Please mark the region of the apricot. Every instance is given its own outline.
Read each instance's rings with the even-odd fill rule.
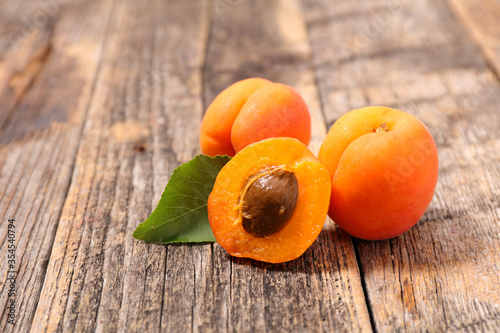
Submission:
[[[273,82],[259,78],[250,78],[235,83],[220,93],[209,106],[202,121],[200,133],[200,145],[202,153],[213,156],[218,154],[231,156],[250,144],[271,137],[289,137],[296,138],[308,146],[311,136],[311,121],[309,112],[306,104],[298,92],[288,85]]]
[[[335,223],[352,236],[368,240],[386,239],[398,236],[413,227],[424,214],[433,197],[438,177],[438,153],[433,137],[424,124],[414,116],[405,112],[381,106],[373,106],[353,110],[340,117],[333,125],[321,146],[318,158],[327,168],[330,174],[332,190],[330,200],[329,215]]]
[[[211,228],[218,243],[232,256],[249,258],[270,263],[286,262],[297,258],[305,252],[318,236],[323,226],[328,210],[331,186],[328,170],[322,165],[305,145],[296,139],[283,137],[266,139],[249,145],[237,153],[220,171],[208,200],[208,216]]]

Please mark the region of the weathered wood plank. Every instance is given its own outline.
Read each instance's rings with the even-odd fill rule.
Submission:
[[[2,31],[22,36],[15,44],[2,42],[0,69],[0,170],[0,257],[0,276],[2,283],[0,287],[0,307],[3,315],[0,319],[0,330],[5,332],[30,330],[41,290],[59,219],[69,186],[78,144],[95,78],[107,17],[111,9],[108,3],[91,3],[62,6],[29,29],[29,33],[25,30],[39,9],[39,3],[29,2],[16,2],[16,9],[13,2],[1,2],[0,11],[10,16],[3,23]],[[16,267],[17,273],[15,302],[16,321],[14,325],[8,324],[5,309],[8,299],[6,280],[7,270],[7,219],[16,219]],[[103,18],[100,22],[88,26],[90,16],[94,19]]]
[[[354,250],[349,238],[341,231],[332,226],[328,219],[323,231],[317,240],[303,256],[293,262],[277,265],[266,264],[239,258],[230,258],[219,245],[214,244],[214,281],[220,281],[223,295],[217,296],[218,288],[211,292],[206,300],[217,299],[219,311],[212,314],[223,317],[205,319],[206,325],[216,331],[234,331],[238,332],[255,331],[285,332],[294,331],[370,331],[371,327],[362,289]],[[206,107],[218,93],[232,83],[248,77],[261,77],[291,85],[301,93],[310,109],[313,121],[313,137],[310,148],[316,153],[327,131],[315,82],[316,78],[311,63],[312,56],[306,28],[302,16],[300,4],[296,1],[216,1],[214,7],[204,78]],[[196,296],[206,293],[203,288]],[[215,321],[221,322],[213,327]]]
[[[36,330],[101,331],[191,331],[193,320],[194,303],[198,300],[191,286],[201,284],[203,280],[190,274],[188,279],[182,279],[184,271],[206,273],[202,260],[211,252],[211,245],[191,246],[163,246],[135,241],[131,234],[139,223],[146,219],[158,201],[172,171],[177,166],[193,157],[199,148],[196,134],[199,128],[203,111],[201,93],[201,72],[206,34],[207,7],[197,2],[161,1],[136,2],[131,0],[116,2],[109,20],[109,30],[94,94],[91,100],[71,184],[62,214],[33,326]],[[175,317],[165,317],[164,313],[189,302],[188,312],[176,312]],[[178,253],[182,259],[175,260]]]
[[[496,73],[497,77],[500,77],[500,2],[496,0],[475,1],[467,0],[462,1],[452,0],[447,0],[451,8],[456,14],[459,19],[472,36],[481,49],[486,60]]]
[[[1,8],[0,27],[0,93],[2,97],[0,101],[0,127],[5,131],[6,121],[15,113],[19,113],[19,108],[14,109],[26,91],[30,89],[45,63],[51,51],[51,40],[54,26],[57,16],[63,7],[59,7],[50,12],[43,11],[39,4],[26,1],[0,3]]]
[[[499,205],[500,157],[498,148],[500,144],[498,104],[500,100],[500,84],[467,34],[443,2],[380,1],[334,2],[317,0],[303,2],[313,47],[320,91],[327,119],[330,124],[343,113],[355,108],[368,105],[388,105],[416,114],[429,128],[437,141],[440,159],[440,177],[433,202],[417,226],[400,237],[378,242],[355,240],[373,322],[377,331],[442,331],[469,330],[492,331],[500,326]]]

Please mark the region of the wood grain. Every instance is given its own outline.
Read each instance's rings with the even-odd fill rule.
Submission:
[[[380,2],[333,3],[326,1],[314,1],[303,3],[313,47],[320,91],[329,124],[346,111],[366,105],[388,105],[416,114],[429,128],[437,141],[440,160],[440,177],[433,202],[417,226],[398,238],[377,242],[353,240],[359,257],[367,298],[376,331],[493,331],[500,326],[499,305],[500,286],[499,279],[499,202],[498,192],[500,157],[498,148],[500,141],[497,128],[500,121],[497,104],[500,100],[500,88],[498,80],[483,59],[480,52],[445,3],[400,1]]]
[[[456,14],[459,19],[481,49],[485,59],[489,64],[498,77],[500,77],[500,23],[499,19],[500,11],[500,2],[496,0],[477,1],[465,0],[467,1],[448,0],[450,7]]]
[[[182,3],[120,1],[115,3],[109,21],[109,26],[95,93],[90,104],[71,184],[55,240],[46,280],[39,302],[33,326],[40,330],[89,331],[160,331],[163,325],[183,331],[172,322],[163,322],[163,308],[194,299],[194,295],[180,298],[163,299],[163,293],[167,291],[165,284],[177,277],[171,275],[167,259],[174,255],[164,246],[147,244],[133,240],[131,235],[136,226],[147,217],[158,200],[173,168],[192,157],[198,148],[197,138],[192,135],[199,127],[202,112],[201,97],[201,68],[205,26],[203,18],[206,13],[203,6],[192,6]],[[195,253],[203,249],[186,246],[176,248],[192,259],[188,267],[193,267]],[[192,324],[188,314],[180,312],[175,314],[185,326]],[[177,282],[178,289],[194,283],[193,279]],[[185,270],[181,262],[177,262],[176,269]]]
[[[0,135],[0,215],[2,219],[0,237],[0,257],[6,258],[7,242],[6,221],[12,218],[16,220],[16,268],[18,272],[16,282],[16,325],[7,324],[7,315],[0,318],[0,330],[4,332],[30,330],[44,280],[56,230],[71,179],[77,147],[81,137],[83,125],[99,62],[99,50],[103,42],[101,31],[105,29],[110,7],[107,3],[100,5],[93,3],[87,10],[77,3],[72,9],[60,7],[58,13],[65,18],[57,19],[58,15],[46,16],[47,20],[38,24],[22,37],[15,46],[10,43],[3,44],[0,66],[0,90],[1,98]],[[1,30],[21,34],[39,9],[37,2],[20,2],[18,7],[10,2],[3,3],[1,12],[11,15]],[[4,283],[7,271],[5,259],[0,262],[1,281],[0,304],[3,315],[7,299],[7,291]],[[98,10],[103,18],[93,26],[80,31],[88,22],[90,10]],[[84,42],[90,42],[84,53],[75,52]]]

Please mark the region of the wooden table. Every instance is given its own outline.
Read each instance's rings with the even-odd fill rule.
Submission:
[[[500,331],[500,0],[384,1],[313,0],[257,1],[231,0],[201,1],[70,0],[18,1],[0,1],[0,310],[0,332],[100,331],[161,332],[329,332]],[[440,160],[440,177],[433,201],[420,222],[406,234],[390,240],[371,242],[352,238],[328,219],[320,236],[300,259],[277,265],[230,257],[218,244],[188,245],[154,245],[135,240],[131,233],[154,209],[173,169],[199,153],[198,133],[203,112],[217,93],[235,81],[255,75],[294,86],[305,98],[313,119],[311,149],[316,153],[331,124],[344,112],[367,105],[387,105],[415,114],[429,127],[437,143]],[[11,237],[15,242],[14,280],[10,279],[8,256]],[[15,325],[8,323],[11,299],[14,303]],[[16,296],[7,296],[13,280]],[[15,235],[9,236],[9,224],[15,227]]]

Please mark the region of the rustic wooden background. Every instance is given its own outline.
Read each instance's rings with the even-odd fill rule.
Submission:
[[[25,1],[1,0],[0,11],[0,332],[100,331],[167,332],[333,332],[496,331],[500,324],[500,0],[306,0],[302,1],[188,0],[53,0]],[[218,244],[192,245],[152,245],[137,241],[130,235],[156,205],[173,169],[199,152],[198,132],[203,112],[216,94],[233,82],[255,75],[294,86],[304,96],[313,117],[312,150],[316,152],[333,121],[348,110],[368,105],[385,105],[405,110],[419,117],[430,128],[439,149],[440,176],[433,202],[417,226],[400,237],[385,241],[371,242],[353,239],[328,220],[319,238],[301,258],[278,266],[229,257]],[[16,324],[7,324],[7,220],[14,218],[16,227]]]

